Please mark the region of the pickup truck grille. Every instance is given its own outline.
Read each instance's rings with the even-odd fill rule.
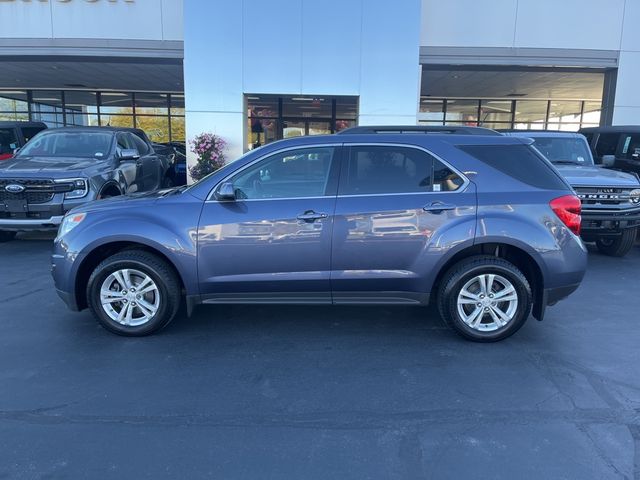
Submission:
[[[629,194],[632,189],[618,188],[594,187],[577,187],[575,190],[584,207],[593,206],[624,207],[630,205]]]
[[[31,179],[17,178],[15,179],[0,179],[0,203],[7,200],[25,200],[29,204],[36,204],[45,203],[51,200],[55,193],[69,191],[74,188],[69,184],[61,183],[55,183],[50,179]],[[10,192],[5,188],[9,185],[22,185],[25,189],[21,192]]]

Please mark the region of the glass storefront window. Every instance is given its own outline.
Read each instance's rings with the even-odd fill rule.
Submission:
[[[6,113],[11,113],[15,114],[21,112],[28,112],[28,97],[26,91],[12,91],[8,90],[6,91],[0,91],[0,112]]]
[[[29,121],[29,116],[28,112],[0,112],[0,121]]]
[[[491,123],[496,122],[511,122],[512,118],[512,108],[513,102],[511,101],[495,100],[481,100],[481,116],[480,118],[481,126],[486,126]]]
[[[133,99],[131,93],[107,92],[102,92],[100,95],[100,114],[133,114]]]
[[[546,101],[528,100],[524,101],[516,100],[515,117],[515,123],[528,123],[545,122],[546,120],[548,102]]]
[[[152,142],[162,143],[170,141],[169,130],[169,118],[166,116],[154,116],[136,115],[136,127],[142,129],[147,135]]]
[[[100,126],[126,127],[130,128],[134,127],[133,115],[118,115],[114,114],[110,115],[106,115],[100,114]]]
[[[342,96],[338,97],[318,96],[314,95],[282,96],[262,94],[245,94],[247,117],[247,149],[253,149],[278,139],[305,135],[330,134],[355,125],[357,120],[358,112],[358,97]]]
[[[583,102],[577,101],[550,101],[549,116],[548,121],[554,123],[565,123],[580,122],[581,104]]]
[[[601,102],[597,101],[585,101],[583,109],[582,122],[584,124],[586,123],[599,125],[601,118],[601,110],[602,106]]]
[[[444,100],[438,100],[430,99],[427,97],[422,97],[420,101],[418,119],[422,122],[438,122],[438,124],[442,125],[444,118]]]
[[[455,99],[457,100],[447,99],[446,104],[446,111],[445,120],[447,125],[453,122],[461,122],[464,124],[472,126],[477,125],[478,119],[479,100]]]
[[[186,140],[185,117],[171,117],[171,140],[174,141],[185,142]]]
[[[170,111],[171,115],[185,115],[185,100],[183,94],[170,94],[170,101],[171,109]]]
[[[336,117],[340,119],[357,121],[358,109],[358,101],[357,97],[336,97]]]
[[[134,95],[135,103],[135,107],[136,115],[162,115],[166,116],[168,112],[169,100],[167,94],[155,93],[137,93]]]
[[[302,117],[327,118],[331,118],[332,114],[332,103],[331,99],[309,96],[302,96],[298,97],[283,97],[282,103],[283,117]]]
[[[65,91],[64,96],[66,115],[66,119],[67,125],[80,126],[99,126],[98,115],[97,92],[79,91]]]
[[[48,127],[52,128],[64,126],[62,91],[35,91],[32,93],[31,108],[31,116],[32,120],[46,123]]]

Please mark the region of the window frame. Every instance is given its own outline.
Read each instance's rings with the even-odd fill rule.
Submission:
[[[335,198],[337,194],[339,175],[342,163],[343,147],[343,143],[317,143],[319,144],[298,145],[275,150],[264,154],[252,161],[227,175],[223,179],[216,183],[207,196],[205,202],[224,203],[229,203],[228,199],[221,201],[216,198],[216,193],[222,185],[246,170],[275,156],[284,153],[297,150],[307,150],[315,148],[334,148],[334,152],[329,171],[327,184],[325,190],[325,194],[320,196],[290,197],[267,198],[245,199],[236,199],[235,202],[269,201],[290,200],[296,200],[326,198]]]

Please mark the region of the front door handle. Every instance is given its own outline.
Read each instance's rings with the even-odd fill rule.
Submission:
[[[304,212],[304,213],[297,216],[297,219],[303,221],[310,223],[311,223],[317,220],[326,218],[329,216],[325,213],[317,213],[313,210],[309,210]]]
[[[456,208],[456,206],[451,204],[446,204],[439,201],[435,201],[423,207],[424,211],[433,213],[438,214],[446,210],[452,210]]]

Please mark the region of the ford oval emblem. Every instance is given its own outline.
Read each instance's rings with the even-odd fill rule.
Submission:
[[[25,191],[25,186],[18,184],[10,184],[5,186],[5,190],[10,193],[21,193]]]

